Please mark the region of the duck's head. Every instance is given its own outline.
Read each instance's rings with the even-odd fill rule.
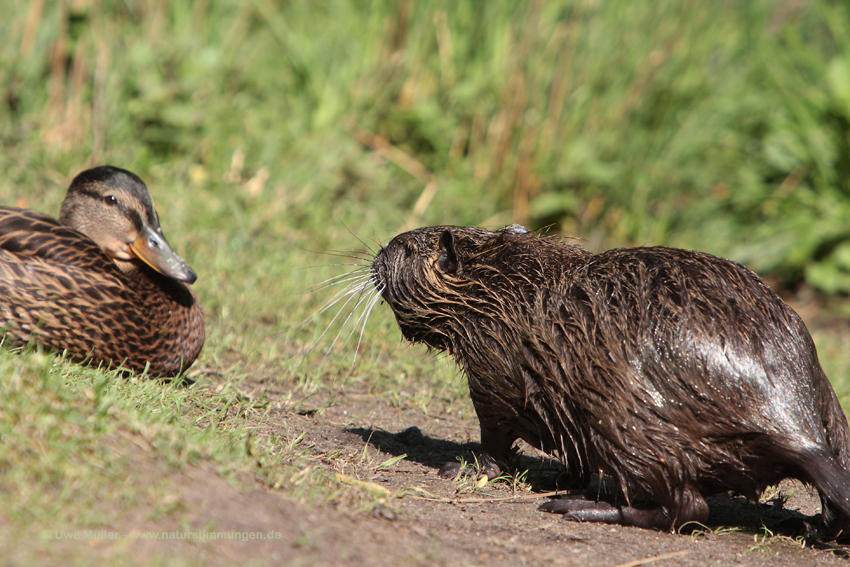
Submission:
[[[176,254],[165,239],[148,189],[139,177],[128,171],[110,166],[102,166],[84,171],[74,179],[63,202],[59,219],[62,223],[84,234],[100,246],[119,266],[136,263],[140,260],[166,276],[192,284],[198,276],[185,261]]]

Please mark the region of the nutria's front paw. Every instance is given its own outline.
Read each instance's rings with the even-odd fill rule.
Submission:
[[[451,462],[447,463],[440,468],[438,473],[441,478],[454,479],[460,476],[475,476],[479,477],[486,476],[488,480],[492,480],[500,475],[507,467],[505,464],[486,455],[482,455],[480,462],[480,467],[470,464],[464,464],[460,462]]]
[[[441,478],[450,479],[454,479],[463,474],[470,474],[466,471],[471,467],[465,467],[459,462],[448,462],[439,469],[438,474]]]

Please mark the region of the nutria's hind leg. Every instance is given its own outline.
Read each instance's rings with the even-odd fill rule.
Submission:
[[[652,529],[667,530],[674,526],[681,526],[689,522],[705,522],[708,517],[708,505],[701,496],[687,498],[688,506],[678,506],[679,512],[675,518],[669,508],[661,506],[649,508],[639,508],[631,506],[618,506],[605,501],[594,500],[580,494],[572,495],[545,503],[537,509],[553,513],[563,514],[565,519],[577,521],[599,522]]]
[[[592,500],[582,495],[576,495],[544,503],[538,510],[554,513],[563,514],[565,519],[574,521],[591,522],[598,522],[646,528],[668,529],[673,523],[666,509],[660,507],[643,509],[629,506],[617,506],[605,501]]]
[[[516,437],[510,430],[496,422],[492,425],[486,425],[481,419],[481,444],[482,450],[479,458],[480,474],[492,480],[508,469],[507,461],[510,454],[511,447]],[[462,467],[461,462],[449,462],[439,469],[439,475],[443,478],[455,478],[459,475],[477,473],[474,467]]]

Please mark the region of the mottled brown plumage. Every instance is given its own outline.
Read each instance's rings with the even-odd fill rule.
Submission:
[[[59,221],[36,211],[5,207],[0,208],[0,325],[5,331],[7,341],[20,344],[33,341],[68,353],[73,359],[120,366],[140,372],[147,368],[151,376],[174,376],[186,370],[198,356],[204,341],[204,315],[193,291],[182,282],[194,283],[197,275],[173,252],[162,234],[158,218],[146,186],[135,174],[108,165],[84,171],[73,180],[63,204]]]
[[[372,265],[372,280],[394,313],[405,338],[450,353],[465,372],[481,427],[484,472],[492,478],[504,468],[512,444],[517,438],[560,458],[573,476],[584,481],[595,472],[616,478],[626,502],[625,506],[581,498],[556,500],[543,507],[572,519],[664,528],[707,519],[706,495],[729,489],[755,498],[765,486],[790,476],[814,483],[822,497],[825,524],[846,529],[850,515],[850,430],[835,394],[819,364],[812,339],[801,319],[753,272],[734,262],[702,253],[661,247],[617,249],[595,255],[557,239],[537,237],[517,225],[497,232],[472,227],[426,227],[397,236],[378,253]],[[445,471],[456,472],[459,466],[449,464]]]

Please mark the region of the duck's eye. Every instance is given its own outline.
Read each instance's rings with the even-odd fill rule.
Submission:
[[[113,205],[117,204],[117,198],[113,195],[108,195],[103,198],[104,202],[108,205]]]

